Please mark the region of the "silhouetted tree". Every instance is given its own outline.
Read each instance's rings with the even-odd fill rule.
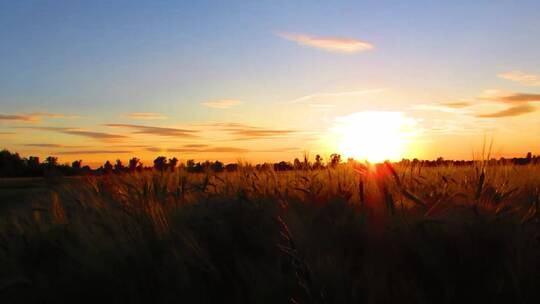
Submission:
[[[222,172],[224,169],[224,164],[221,162],[217,160],[211,165],[211,169],[216,172]]]
[[[294,169],[298,170],[302,169],[303,165],[302,167],[302,164],[298,158],[295,158],[294,161]]]
[[[128,167],[129,165],[129,170],[132,172],[136,170],[139,165],[140,161],[140,159],[136,157],[134,157],[130,159],[129,162]]]
[[[43,170],[41,166],[39,157],[34,156],[30,156],[26,161],[27,168],[28,172],[27,172],[29,176],[42,176],[43,174]]]
[[[49,167],[56,167],[58,164],[58,159],[57,157],[49,156],[45,159],[45,164]]]
[[[341,155],[335,153],[330,155],[330,163],[331,167],[336,167],[340,162],[341,164]]]
[[[190,159],[186,161],[186,168],[188,172],[194,172],[195,165],[195,161],[192,159]]]
[[[107,174],[111,173],[113,169],[113,165],[107,160],[103,167],[105,173]]]
[[[274,164],[274,170],[277,171],[283,171],[292,170],[293,168],[292,164],[288,163],[290,162],[281,161],[281,162]]]
[[[225,166],[225,170],[228,172],[233,172],[238,170],[238,164],[228,164]]]
[[[10,177],[21,176],[23,172],[24,168],[24,164],[21,158],[18,153],[11,153],[7,150],[2,150],[0,153],[0,176]]]
[[[315,168],[313,169],[318,169],[323,168],[323,164],[322,163],[323,159],[318,153],[315,158],[315,162],[313,166]]]
[[[167,158],[164,156],[158,156],[154,161],[154,169],[159,170],[157,171],[163,172],[167,167]]]
[[[171,171],[171,172],[175,172],[174,171],[178,163],[178,159],[175,157],[171,158],[173,159],[169,159],[169,167]]]
[[[40,160],[39,157],[34,156],[30,156],[27,161],[28,166],[31,168],[39,168],[40,164]]]
[[[73,161],[71,166],[73,170],[77,171],[81,170],[82,164],[82,160],[77,160]]]
[[[120,173],[124,171],[125,169],[125,167],[120,159],[117,159],[114,166],[114,171],[118,173]]]

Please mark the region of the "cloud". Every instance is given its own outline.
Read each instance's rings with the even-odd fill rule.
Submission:
[[[124,154],[133,153],[133,151],[119,150],[76,150],[74,151],[65,151],[55,152],[55,154],[64,155],[79,155],[98,154]]]
[[[282,152],[299,151],[302,149],[294,147],[294,148],[289,147],[272,149],[262,150],[253,150],[244,148],[234,147],[204,147],[206,148],[187,147],[190,145],[187,145],[181,148],[165,148],[151,147],[146,149],[147,151],[154,152],[192,153],[239,153],[256,152],[271,153]]]
[[[540,76],[535,74],[531,74],[520,71],[508,71],[510,72],[506,72],[497,74],[498,77],[504,79],[519,83],[526,86],[540,86]]]
[[[198,132],[197,130],[183,129],[172,128],[160,127],[149,126],[128,124],[104,124],[104,126],[110,127],[125,128],[134,130],[133,133],[140,134],[145,134],[162,136],[177,137],[198,137],[194,133]]]
[[[300,151],[303,149],[296,147],[284,147],[282,148],[271,149],[263,150],[259,150],[253,152],[271,153],[288,152]]]
[[[297,131],[289,130],[282,130],[262,129],[239,129],[235,130],[231,130],[230,133],[234,135],[245,137],[246,138],[238,138],[241,139],[264,138],[273,137],[285,136],[296,132]]]
[[[42,117],[49,118],[56,118],[75,119],[80,118],[80,116],[79,115],[67,114],[56,113],[44,112],[34,112],[27,115],[37,118],[44,118]]]
[[[27,122],[36,120],[31,116],[27,115],[16,115],[4,114],[0,114],[0,120],[20,121],[24,121]]]
[[[530,113],[536,111],[536,108],[528,104],[523,104],[525,105],[518,105],[498,112],[486,114],[482,114],[476,115],[476,117],[485,118],[492,118],[509,117],[522,115]]]
[[[199,149],[186,147],[180,148],[169,148],[165,149],[154,147],[146,149],[147,151],[154,152],[165,152],[188,153],[200,153],[204,152],[221,153],[244,153],[252,151],[244,148],[230,147],[211,147]]]
[[[337,92],[325,93],[316,93],[308,95],[303,96],[295,99],[288,102],[286,102],[291,104],[295,103],[299,103],[315,99],[326,98],[330,98],[346,96],[356,96],[369,94],[374,93],[378,93],[383,91],[386,89],[381,88],[377,88],[375,89],[358,90],[348,91]]]
[[[508,103],[515,103],[532,102],[536,102],[540,101],[540,94],[539,94],[538,94],[516,93],[511,95],[499,97],[497,100]]]
[[[223,109],[227,109],[241,104],[241,101],[237,100],[227,99],[221,99],[223,100],[219,100],[209,101],[201,103],[202,105],[210,108]]]
[[[277,33],[278,36],[287,40],[293,41],[300,45],[306,46],[323,50],[325,51],[350,54],[370,50],[374,48],[374,47],[371,43],[352,38],[332,37],[317,37],[304,34],[286,33]]]
[[[208,147],[208,145],[204,144],[186,144],[188,145],[184,145],[184,147],[189,148],[201,148]]]
[[[115,141],[127,138],[127,136],[122,135],[114,134],[99,132],[88,131],[77,128],[50,127],[25,127],[29,129],[48,131],[57,132],[69,135],[81,136],[99,140],[108,141]],[[20,128],[25,128],[24,126]]]
[[[59,144],[54,144],[40,143],[37,143],[33,144],[25,144],[23,145],[27,147],[46,148],[85,148],[89,146],[70,146]]]
[[[463,101],[461,102],[453,102],[441,103],[442,106],[446,106],[446,107],[458,109],[468,107],[472,105],[470,102]]]
[[[57,113],[41,112],[32,112],[34,113],[24,114],[0,114],[0,120],[20,121],[27,122],[34,122],[39,120],[42,118],[62,118],[73,119],[81,117],[77,115],[69,115]]]
[[[167,119],[167,116],[166,116],[162,114],[150,112],[133,112],[135,113],[130,113],[126,114],[126,116],[132,119],[151,120],[160,120]]]
[[[536,102],[540,102],[540,94],[530,93],[511,92],[499,90],[485,90],[477,99],[484,100],[495,101],[499,102],[508,103],[519,103]]]
[[[242,140],[255,139],[277,137],[285,136],[291,134],[298,132],[293,130],[268,129],[239,123],[209,123],[204,126],[217,127],[219,131],[227,132],[231,135],[237,136],[238,137],[232,140]]]
[[[259,129],[261,128],[240,123],[229,122],[225,122],[223,123],[210,123],[202,124],[202,126],[217,128],[218,128],[219,131],[229,131],[241,129]]]

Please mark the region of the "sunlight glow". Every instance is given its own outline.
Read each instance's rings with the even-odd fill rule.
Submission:
[[[364,111],[337,118],[336,123],[332,131],[335,142],[335,146],[343,157],[347,158],[351,157],[357,160],[366,160],[370,162],[381,162],[387,160],[398,160],[402,158],[412,137],[416,135],[415,127],[417,123],[415,119],[407,117],[401,112],[371,111]]]

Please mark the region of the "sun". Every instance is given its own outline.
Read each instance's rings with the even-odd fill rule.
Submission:
[[[353,158],[357,160],[366,160],[373,163],[380,162],[387,160],[398,160],[402,158],[408,147],[409,142],[416,133],[415,129],[416,123],[415,119],[407,117],[401,112],[377,111],[363,111],[336,118],[336,124],[332,130],[334,145],[338,150],[340,154],[346,158]]]

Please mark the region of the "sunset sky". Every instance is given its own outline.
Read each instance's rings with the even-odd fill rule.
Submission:
[[[158,155],[175,156],[182,160],[264,161],[291,160],[307,152],[311,155],[338,152],[346,157],[427,158],[470,159],[481,148],[484,138],[493,139],[493,153],[496,157],[523,155],[527,152],[540,153],[540,41],[540,1],[495,1],[188,1],[0,1],[0,147],[23,155],[58,156],[61,162],[82,159],[87,164],[96,165],[105,161],[139,156],[147,166]]]

